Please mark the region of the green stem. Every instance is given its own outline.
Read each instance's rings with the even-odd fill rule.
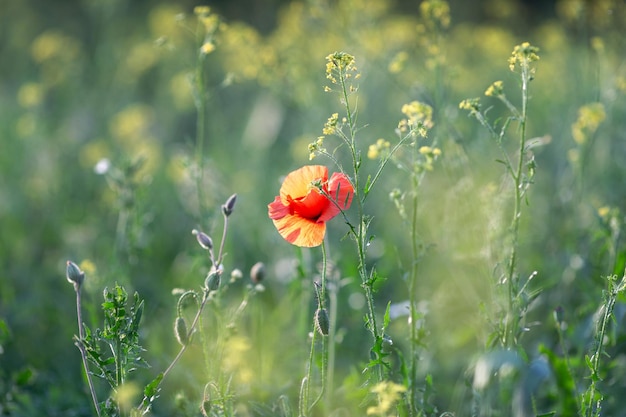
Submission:
[[[76,294],[77,316],[79,331],[79,339],[76,344],[80,351],[84,369],[85,371],[93,403],[98,417],[101,417],[99,404],[90,371],[89,370],[86,350],[83,342],[85,338],[82,316],[82,301],[80,289],[80,285],[74,283],[74,287]]]
[[[514,181],[514,209],[511,227],[512,240],[511,245],[511,253],[509,263],[507,280],[508,288],[508,303],[509,317],[507,320],[507,329],[505,335],[505,345],[508,347],[514,347],[517,342],[517,336],[519,324],[519,318],[515,309],[515,300],[517,297],[517,280],[515,273],[517,262],[517,257],[519,226],[521,217],[523,190],[523,172],[524,152],[526,141],[526,127],[528,95],[528,84],[530,80],[529,66],[525,63],[522,67],[522,109],[520,119],[520,133],[519,152],[517,164],[515,171],[512,176]]]
[[[626,271],[624,276],[619,284],[615,283],[616,279],[615,275],[609,277],[609,288],[604,306],[604,311],[600,325],[599,331],[596,336],[596,348],[594,353],[591,358],[591,381],[590,386],[586,394],[587,398],[586,415],[593,416],[593,402],[596,391],[596,383],[599,379],[598,372],[599,374],[600,356],[602,355],[603,345],[608,323],[612,316],[616,300],[620,292],[624,290],[626,283]],[[599,416],[599,413],[594,414]]]
[[[415,402],[417,394],[417,326],[417,281],[419,250],[417,228],[418,199],[417,188],[417,184],[414,184],[414,193],[412,203],[413,209],[411,223],[411,238],[412,258],[411,271],[409,283],[410,333],[410,378],[409,385],[410,389],[409,398],[409,407],[411,415],[417,411]]]
[[[359,176],[360,164],[360,156],[356,148],[356,129],[348,99],[348,88],[346,85],[346,75],[343,68],[339,68],[339,75],[342,91],[342,95],[346,109],[348,125],[350,130],[349,148],[351,153],[353,169],[353,183],[358,212],[359,224],[357,229],[351,228],[357,244],[357,252],[359,261],[358,270],[364,289],[368,308],[368,326],[376,344],[380,337],[376,320],[374,303],[373,298],[373,284],[368,274],[365,259],[365,253],[367,242],[367,224],[365,220],[363,205],[364,200],[367,194],[362,196],[360,188]],[[378,382],[383,379],[383,371],[380,365],[376,365]]]

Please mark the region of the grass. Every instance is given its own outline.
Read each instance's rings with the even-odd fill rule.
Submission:
[[[624,332],[623,168],[626,97],[622,31],[626,10],[620,2],[557,1],[553,17],[522,21],[521,2],[493,2],[489,22],[460,21],[464,2],[424,1],[403,13],[387,0],[285,3],[272,30],[262,33],[239,20],[221,18],[218,7],[114,2],[77,5],[80,19],[69,18],[68,10],[13,4],[0,22],[12,34],[3,40],[0,91],[2,144],[0,150],[0,261],[0,415],[361,416],[618,416],[623,412]],[[322,165],[346,179],[338,189],[321,181],[303,185],[327,211],[336,207],[321,240],[311,247],[298,247],[279,235],[267,207],[279,193],[285,176],[306,165]],[[76,294],[62,282],[65,273]]]

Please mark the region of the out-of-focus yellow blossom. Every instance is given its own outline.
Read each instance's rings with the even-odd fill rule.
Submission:
[[[200,49],[202,54],[207,55],[214,51],[216,48],[214,43],[212,42],[205,42],[201,47]]]
[[[599,126],[606,119],[606,114],[602,103],[591,103],[581,107],[578,112],[578,118],[573,124],[571,129],[573,138],[576,143],[580,145],[586,143],[591,136],[595,133]]]
[[[403,70],[405,64],[409,57],[408,53],[404,51],[400,51],[393,57],[388,66],[388,71],[393,74],[396,74]]]
[[[597,212],[600,217],[604,219],[606,219],[608,216],[610,212],[610,207],[608,206],[605,206],[598,208]]]
[[[22,85],[18,91],[17,96],[17,100],[20,105],[25,108],[33,108],[39,105],[43,101],[44,93],[44,89],[40,83],[29,82]]]
[[[439,148],[427,146],[421,146],[418,151],[424,158],[424,160],[417,163],[416,167],[419,172],[423,170],[428,171],[432,171],[434,168],[434,163],[438,156],[440,156],[442,152]]]
[[[111,151],[108,142],[104,140],[98,139],[100,140],[94,140],[87,143],[81,148],[79,155],[79,162],[82,167],[86,169],[92,169],[102,158],[106,158],[111,156]]]
[[[35,39],[31,46],[31,55],[36,62],[41,63],[56,58],[60,58],[64,60],[71,60],[77,57],[80,50],[80,45],[77,40],[57,30],[50,30],[44,32]]]
[[[401,132],[409,132],[413,135],[419,135],[426,138],[429,129],[433,127],[434,124],[432,120],[432,107],[424,103],[418,101],[414,101],[403,105],[401,110],[407,117],[407,119],[403,119],[399,122],[398,129]]]
[[[153,111],[149,106],[142,104],[132,104],[116,114],[109,123],[109,130],[113,136],[122,142],[135,139],[139,139],[147,134],[150,126],[153,120]]]
[[[169,90],[176,108],[182,110],[186,110],[192,108],[194,104],[193,99],[191,74],[186,71],[181,71],[172,77],[169,82]]]
[[[135,43],[130,49],[125,60],[126,67],[130,76],[126,79],[130,82],[134,82],[137,77],[154,66],[157,61],[157,52],[153,43],[151,42]]]
[[[575,164],[579,162],[580,158],[580,153],[579,149],[569,149],[567,153],[567,159],[571,162],[569,163]]]
[[[367,415],[386,417],[391,415],[390,412],[401,397],[401,394],[406,391],[406,386],[389,381],[383,381],[372,387],[371,392],[377,395],[378,399],[378,405],[367,408]]]
[[[487,96],[491,96],[495,97],[504,95],[503,90],[503,82],[501,81],[496,81],[488,87],[484,94]]]
[[[250,357],[249,352],[251,348],[251,345],[249,341],[245,336],[235,335],[229,338],[223,351],[224,353],[224,357],[222,362],[224,369],[228,374],[233,373],[238,382],[245,384],[252,382],[254,375],[250,362]]]
[[[603,52],[605,47],[604,42],[602,38],[598,36],[595,36],[591,38],[590,43],[591,47],[596,53],[600,53]]]
[[[450,9],[448,3],[442,0],[425,0],[420,5],[420,14],[425,21],[444,29],[450,25]]]
[[[368,153],[367,155],[369,159],[376,159],[380,157],[384,157],[388,155],[390,148],[390,142],[389,142],[382,138],[379,138],[375,143],[370,145],[368,149]]]
[[[79,264],[79,268],[84,272],[86,276],[91,276],[96,274],[97,269],[95,263],[89,259],[85,259]]]
[[[179,6],[169,3],[168,4],[162,3],[149,12],[148,19],[149,27],[153,38],[157,38],[164,37],[170,40],[177,40],[182,37],[184,31],[181,30],[181,26],[176,17],[182,15],[183,9]]]

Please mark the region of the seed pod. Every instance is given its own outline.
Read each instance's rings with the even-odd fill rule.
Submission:
[[[176,320],[174,329],[175,331],[175,335],[177,340],[182,346],[186,346],[188,344],[189,340],[187,325],[183,317],[178,316]]]
[[[329,320],[328,315],[326,309],[322,308],[318,308],[315,313],[314,322],[316,330],[323,336],[327,336],[329,332]]]

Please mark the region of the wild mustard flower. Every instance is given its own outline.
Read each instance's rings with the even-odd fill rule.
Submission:
[[[432,119],[433,111],[432,107],[424,103],[417,101],[413,101],[402,106],[401,110],[403,114],[407,116],[407,118],[401,120],[398,126],[398,130],[403,133],[409,132],[413,135],[418,135],[426,138],[428,129],[432,128],[434,124]]]
[[[485,96],[494,97],[502,96],[504,93],[503,82],[501,81],[496,81],[488,87],[488,89],[484,92]]]
[[[377,395],[378,399],[378,405],[367,408],[367,416],[371,415],[385,417],[393,414],[389,413],[401,397],[401,394],[406,391],[406,386],[389,381],[382,381],[372,387],[371,392]]]
[[[470,99],[466,99],[462,100],[459,104],[460,109],[469,111],[471,116],[472,115],[480,112],[481,108],[480,99],[478,98],[474,98]]]
[[[268,205],[268,213],[281,236],[290,243],[303,247],[314,247],[322,244],[326,229],[326,222],[334,217],[342,211],[349,209],[355,190],[346,175],[342,173],[334,173],[328,180],[328,170],[325,166],[311,165],[301,168],[288,174],[280,189],[280,195],[276,197],[274,201]]]
[[[450,25],[450,9],[449,5],[446,1],[438,0],[425,0],[420,5],[420,14],[424,20],[445,29]]]
[[[328,119],[324,126],[322,133],[325,135],[330,135],[334,134],[337,128],[338,120],[338,113],[333,113]]]
[[[390,150],[390,142],[380,137],[376,142],[376,143],[369,146],[367,155],[369,159],[377,159],[380,157],[385,157],[389,154]]]
[[[397,74],[397,73],[401,72],[405,64],[409,57],[408,53],[404,51],[400,51],[394,56],[388,65],[388,71],[393,74]]]
[[[582,145],[588,141],[591,136],[595,133],[599,126],[606,119],[606,114],[602,103],[591,103],[581,107],[578,112],[578,117],[575,123],[572,124],[571,130],[573,139],[578,145]]]
[[[308,147],[309,155],[309,160],[310,160],[314,159],[317,154],[326,152],[326,150],[323,145],[323,143],[325,136],[319,136],[315,142],[309,143]]]
[[[511,56],[508,61],[510,70],[515,72],[516,65],[523,69],[524,68],[528,68],[530,63],[536,61],[540,60],[538,53],[540,49],[536,47],[527,42],[515,46]]]
[[[333,84],[340,84],[339,78],[342,83],[346,80],[351,78],[358,79],[360,76],[357,69],[354,56],[344,52],[336,52],[325,57],[327,61],[326,68],[326,78]],[[351,85],[349,87],[350,92],[355,92],[356,88]],[[326,86],[325,91],[332,91],[332,88]]]
[[[17,100],[20,106],[24,108],[33,108],[38,106],[43,101],[44,95],[44,91],[43,86],[39,83],[29,82],[22,85],[18,91],[17,96]]]

